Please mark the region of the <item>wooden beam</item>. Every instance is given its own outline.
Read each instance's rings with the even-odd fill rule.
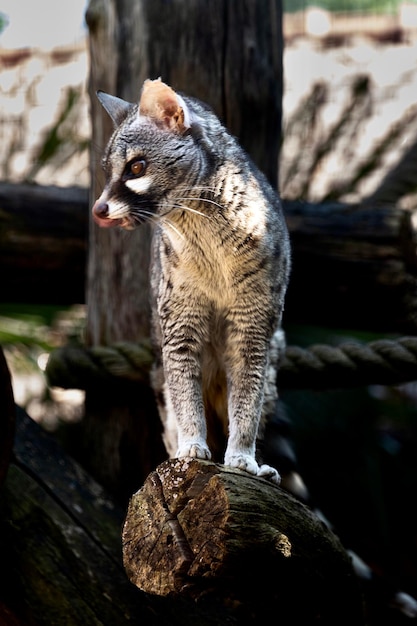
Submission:
[[[22,184],[0,183],[0,255],[1,281],[0,298],[2,302],[14,302],[48,304],[69,304],[85,302],[85,282],[88,227],[88,189],[74,187],[64,188]]]

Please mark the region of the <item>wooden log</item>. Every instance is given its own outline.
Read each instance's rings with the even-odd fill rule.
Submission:
[[[167,599],[143,593],[130,583],[123,568],[122,557],[121,531],[125,512],[97,482],[77,463],[67,455],[55,438],[45,432],[19,408],[17,414],[14,453],[6,479],[0,489],[0,624],[6,626],[125,626],[144,623],[148,626],[211,626],[226,623],[232,626],[242,626],[223,606],[188,600]]]
[[[64,304],[83,303],[85,299],[85,285],[88,220],[88,192],[85,188],[73,187],[65,188],[40,186],[31,184],[13,184],[2,182],[0,186],[0,236],[1,302],[16,302],[50,304]]]
[[[417,326],[417,270],[416,237],[410,212],[388,205],[349,205],[337,203],[320,205],[301,202],[283,202],[291,238],[293,253],[293,266],[286,302],[285,321],[318,324],[323,326],[368,329],[377,332],[399,332],[415,334]]]
[[[167,597],[177,597],[216,602],[228,607],[232,616],[242,619],[245,624],[271,623],[271,614],[281,626],[300,623],[306,626],[315,624],[362,625],[362,601],[349,559],[336,536],[305,506],[281,489],[264,480],[208,462],[186,459],[177,459],[165,462],[152,472],[141,489],[131,498],[123,531],[123,555],[125,568],[131,581],[145,592]]]
[[[123,513],[98,484],[78,465],[68,457],[53,438],[44,433],[23,411],[18,410],[14,456],[1,492],[0,503],[0,573],[2,584],[0,595],[3,605],[18,618],[18,624],[49,625],[72,625],[123,624],[135,616],[135,597],[126,581],[120,559],[120,528]]]
[[[258,480],[194,461],[183,475],[183,482],[171,483],[171,493],[166,492],[169,474],[158,474],[164,489],[163,500],[152,473],[146,482],[148,506],[152,499],[163,508],[153,509],[155,524],[150,520],[151,532],[157,531],[168,502],[178,521],[189,533],[205,531],[201,553],[202,561],[194,557],[194,585],[168,597],[159,596],[156,573],[145,569],[157,593],[145,593],[130,583],[123,569],[121,531],[125,512],[59,445],[54,437],[46,433],[19,409],[17,414],[14,456],[0,494],[0,623],[5,625],[58,626],[120,626],[143,623],[149,626],[214,626],[221,624],[240,626],[271,623],[271,618],[285,626],[302,614],[307,616],[302,626],[329,624],[360,626],[361,622],[356,586],[346,557],[337,540],[295,501],[278,489]],[[168,558],[172,556],[173,571],[178,574],[180,549],[165,530],[166,548],[159,542],[162,564],[169,567]],[[299,606],[312,597],[311,606],[325,603],[330,607],[310,622],[309,610],[301,611]],[[166,522],[173,538],[178,534],[176,520],[172,515]],[[299,535],[301,517],[310,529],[310,546],[305,535]],[[123,551],[134,553],[134,544],[126,542],[127,522]],[[233,579],[243,543],[238,580]],[[262,509],[273,507],[280,514],[276,518]],[[303,566],[307,558],[311,561],[302,578]],[[237,506],[234,529],[232,502]],[[281,561],[281,570],[267,571]],[[268,501],[264,488],[276,497]],[[217,545],[209,543],[216,531]],[[167,580],[171,585],[174,578],[168,572]],[[282,570],[287,578],[281,580],[278,573]],[[198,517],[204,505],[205,518]],[[336,601],[349,603],[336,607]],[[239,520],[244,505],[244,518]],[[268,514],[264,524],[260,518]],[[203,571],[202,581],[196,580]],[[220,532],[223,521],[225,533]],[[169,471],[171,462],[164,467]],[[204,587],[207,595],[201,596]]]

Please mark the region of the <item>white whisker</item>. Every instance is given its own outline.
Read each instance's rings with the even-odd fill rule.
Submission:
[[[184,239],[184,235],[175,227],[169,219],[164,216],[159,215],[152,212],[142,209],[137,211],[136,215],[140,218],[147,219],[151,223],[157,225],[161,224],[164,227],[168,227],[172,229],[180,238]]]
[[[182,201],[192,200],[196,200],[199,202],[204,202],[212,204],[222,209],[224,208],[222,205],[215,201],[207,198],[197,197],[179,197],[178,199]]]
[[[183,189],[185,193],[190,192],[199,191],[203,192],[216,193],[216,188],[212,187],[202,186],[191,186]]]
[[[171,211],[177,209],[184,210],[201,216],[207,218],[211,219],[211,216],[208,215],[202,212],[185,205],[178,203],[172,205]]]
[[[183,234],[175,227],[171,221],[162,216],[160,217],[160,221],[165,227],[165,225],[169,227],[182,239],[184,239],[185,238]]]
[[[135,211],[131,211],[130,216],[136,221],[140,223],[140,220],[144,220],[149,222],[153,224],[157,224],[158,222],[158,216],[156,216],[153,212],[147,211],[143,209],[139,209]]]
[[[163,206],[166,212],[160,215],[163,217],[173,214],[176,211],[182,211],[186,212],[195,213],[204,217],[210,217],[205,214],[194,209],[188,206],[177,203],[171,202],[173,203],[164,202]]]
[[[168,213],[177,210],[183,210],[210,219],[212,219],[212,216],[193,208],[186,204],[181,203],[184,201],[194,201],[198,203],[203,203],[212,204],[216,206],[221,209],[225,208],[220,204],[213,200],[196,196],[178,196],[175,200],[175,202],[170,203],[166,202],[165,205],[168,209]]]
[[[138,211],[138,215],[145,217],[148,217],[153,218],[158,217],[153,212],[142,209],[141,209],[139,210]]]

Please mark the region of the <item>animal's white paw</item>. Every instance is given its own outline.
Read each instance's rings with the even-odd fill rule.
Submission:
[[[211,454],[209,449],[205,443],[200,441],[184,441],[178,449],[176,455],[177,458],[190,457],[201,459],[210,460],[211,458]]]
[[[255,459],[249,454],[240,453],[240,454],[225,455],[225,465],[245,471],[253,475],[270,480],[276,484],[279,484],[281,479],[277,470],[270,466],[264,465],[259,466]]]
[[[258,473],[259,467],[256,461],[251,455],[243,453],[236,453],[234,454],[226,454],[224,461],[225,465],[239,469],[247,472],[253,475],[257,475]]]
[[[281,477],[277,470],[274,468],[268,465],[260,465],[257,475],[260,477],[264,478],[273,482],[278,485],[279,485],[281,481]]]

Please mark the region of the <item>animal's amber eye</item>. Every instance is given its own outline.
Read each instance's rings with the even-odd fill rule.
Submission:
[[[146,167],[146,163],[142,158],[141,160],[137,160],[131,163],[130,166],[130,171],[131,175],[137,177],[141,176],[144,172]]]

